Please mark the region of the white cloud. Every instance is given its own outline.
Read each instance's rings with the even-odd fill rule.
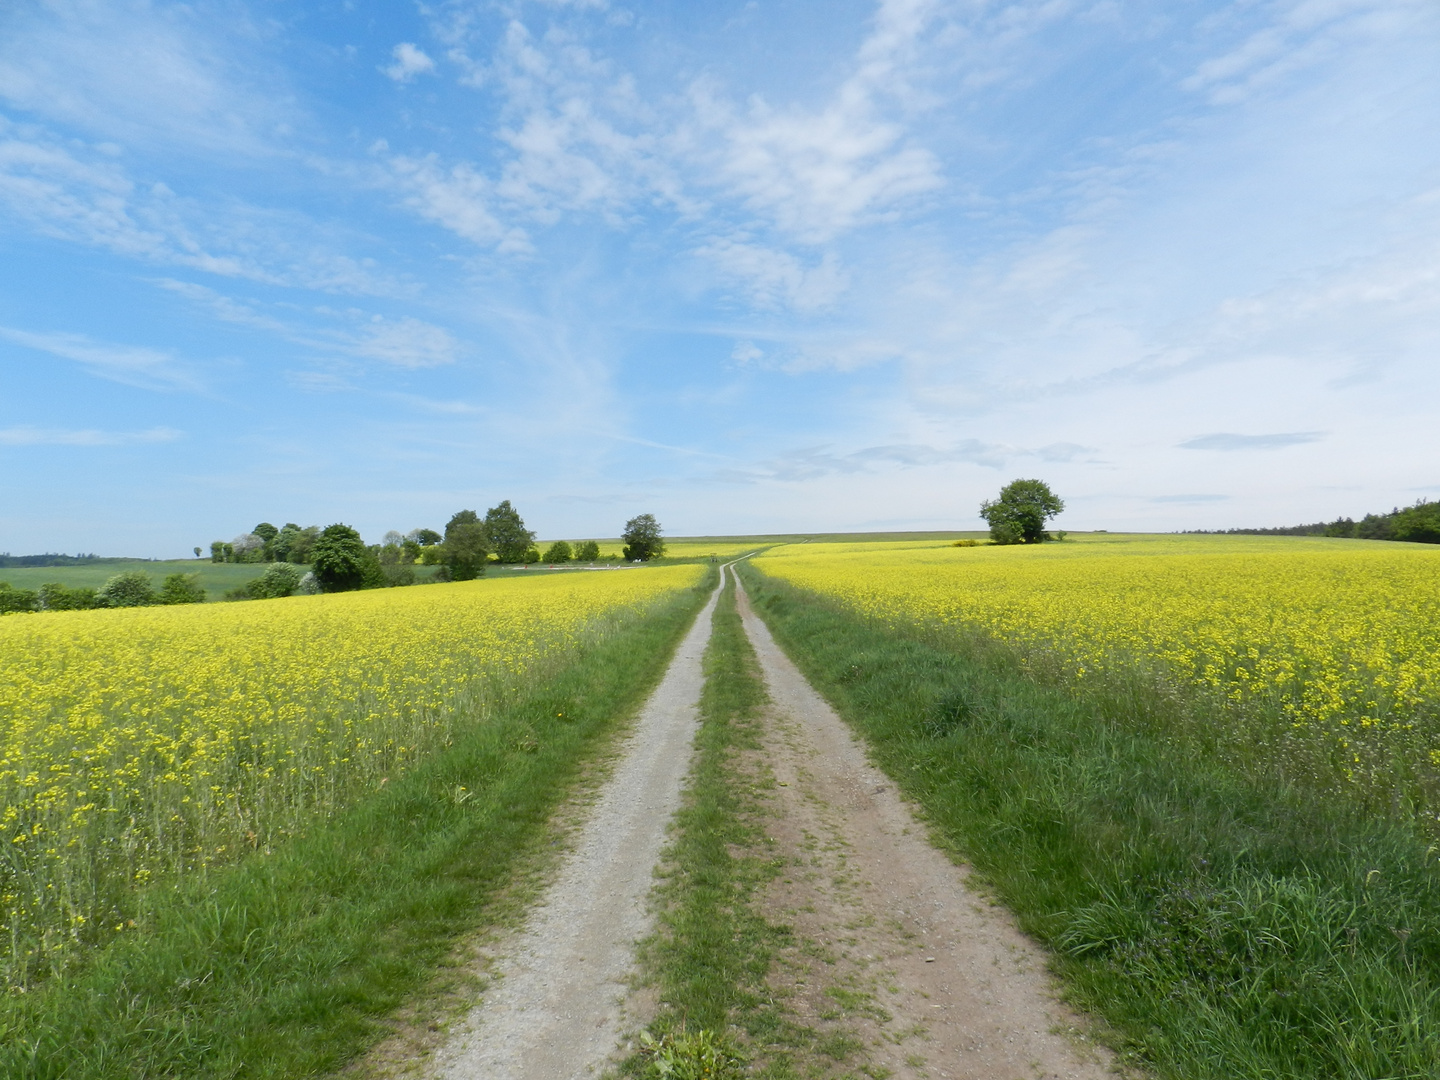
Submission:
[[[931,0],[883,0],[876,15],[872,31],[859,50],[852,72],[822,108],[775,106],[755,96],[742,109],[724,100],[714,87],[702,81],[692,86],[691,97],[704,165],[718,170],[718,180],[754,214],[805,242],[820,243],[888,211],[910,197],[937,189],[943,182],[937,156],[914,140],[904,123],[887,104],[904,93],[906,63],[922,45],[924,34],[938,8]],[[718,145],[705,146],[708,137],[718,138]]]
[[[491,208],[495,200],[493,185],[483,174],[467,163],[458,164],[447,169],[440,165],[437,155],[432,154],[420,159],[398,156],[390,158],[390,166],[405,196],[405,203],[426,219],[433,221],[475,244],[516,253],[531,251],[530,241],[523,230],[502,225]]]
[[[407,368],[424,368],[454,363],[458,354],[458,343],[450,333],[439,327],[408,317],[387,321],[376,315],[370,324],[353,339],[353,352],[360,356]]]
[[[119,4],[58,0],[43,5],[11,4],[0,7],[0,97],[17,109],[122,143],[164,141],[186,149],[249,155],[272,153],[273,133],[298,121],[283,73],[268,62],[261,44],[268,31],[252,23],[237,6],[208,10],[205,20],[189,5]]]
[[[747,241],[743,238],[718,238],[698,249],[697,254],[714,263],[724,278],[739,284],[745,291],[754,306],[767,310],[790,309],[807,315],[831,307],[847,289],[849,280],[834,252],[827,252],[808,266],[797,256],[785,251]]]
[[[435,63],[428,55],[412,43],[404,42],[396,45],[392,51],[393,63],[379,70],[397,83],[404,83],[421,74],[432,74],[435,70]]]
[[[394,296],[413,291],[413,287],[389,278],[373,262],[338,251],[360,239],[342,227],[327,226],[298,211],[268,209],[231,200],[205,202],[180,196],[163,183],[139,184],[113,155],[34,125],[21,125],[0,115],[0,215],[46,236],[104,249],[152,263],[182,266],[219,276],[336,292]]]
[[[1426,0],[1279,0],[1261,7],[1258,13],[1268,21],[1225,52],[1202,62],[1182,84],[1187,89],[1205,92],[1215,104],[1234,104],[1246,101],[1258,93],[1278,87],[1297,74],[1333,59],[1338,52],[1360,50],[1375,37],[1392,33],[1397,20],[1425,15]],[[1223,26],[1227,16],[1244,18],[1256,14],[1239,7],[1216,20]]]
[[[92,374],[117,382],[146,389],[197,391],[203,389],[202,381],[171,353],[142,346],[130,346],[99,342],[80,334],[59,332],[37,333],[0,326],[0,338],[24,347],[76,362]]]
[[[1224,451],[1270,450],[1319,441],[1325,437],[1323,432],[1309,431],[1252,435],[1228,433],[1214,433],[1194,437],[1178,444],[1181,449]]]
[[[61,445],[66,446],[113,446],[170,442],[182,438],[184,433],[173,428],[159,427],[137,432],[119,432],[94,429],[65,429],[18,426],[0,429],[0,445],[9,446]]]

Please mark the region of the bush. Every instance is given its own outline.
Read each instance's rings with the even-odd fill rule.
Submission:
[[[63,610],[80,610],[93,608],[98,606],[96,589],[86,587],[68,587],[60,583],[48,583],[40,585],[38,605],[42,610],[58,611]]]
[[[579,561],[594,562],[600,560],[600,551],[598,543],[594,541],[587,541],[579,545],[574,555],[575,559]]]
[[[301,579],[296,591],[299,595],[315,595],[322,592],[316,575],[312,572],[307,572]]]
[[[97,606],[115,608],[152,605],[161,602],[150,582],[149,576],[140,570],[122,572],[110,578],[96,594]]]
[[[561,540],[551,544],[544,553],[542,561],[549,563],[565,563],[571,561],[573,556],[572,549],[568,542]]]
[[[248,583],[245,590],[248,596],[255,599],[266,599],[290,596],[298,590],[302,581],[302,574],[297,567],[290,563],[280,562],[271,564],[261,576]]]
[[[525,550],[522,561],[526,564],[533,564],[541,562],[540,551],[536,548],[532,546]]]
[[[35,591],[14,588],[8,582],[0,582],[0,614],[36,611],[38,597]]]
[[[176,573],[167,576],[162,583],[158,602],[165,604],[177,604],[204,603],[207,598],[205,589],[199,583],[197,574]]]
[[[337,523],[325,528],[313,546],[312,553],[313,572],[322,591],[327,592],[348,591],[358,589],[364,585],[368,563],[374,561],[357,531],[344,524]]]

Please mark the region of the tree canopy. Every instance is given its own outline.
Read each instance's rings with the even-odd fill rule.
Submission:
[[[490,549],[502,563],[524,563],[534,542],[534,533],[527,530],[521,517],[509,500],[504,500],[499,505],[488,510],[483,522]]]
[[[326,527],[312,547],[312,562],[313,572],[322,590],[328,592],[347,591],[361,588],[365,578],[370,555],[358,532],[349,526],[337,523]]]
[[[982,503],[980,513],[989,525],[993,541],[1002,544],[1036,543],[1052,539],[1045,531],[1045,522],[1064,510],[1064,502],[1043,481],[1032,479],[1018,479],[1005,486],[996,500],[987,500]]]
[[[665,545],[662,538],[660,526],[652,514],[641,514],[627,522],[622,537],[625,543],[623,554],[626,560],[648,561],[663,554]]]

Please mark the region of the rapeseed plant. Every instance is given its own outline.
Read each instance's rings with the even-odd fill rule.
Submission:
[[[455,725],[483,722],[491,705],[597,635],[698,581],[701,567],[677,566],[629,572],[496,580],[229,604],[66,612],[0,619],[0,965],[8,986],[22,986],[59,968],[88,945],[128,929],[133,890],[174,874],[196,873],[250,851],[264,852],[343,807],[354,792],[377,788],[427,750],[446,743]]]

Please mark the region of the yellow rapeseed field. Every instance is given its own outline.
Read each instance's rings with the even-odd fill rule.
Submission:
[[[1440,768],[1440,549],[1429,545],[1290,537],[1074,535],[1064,543],[1017,547],[954,547],[941,543],[795,545],[774,549],[755,561],[764,572],[882,618],[976,627],[1058,660],[1079,680],[1141,661],[1224,698],[1240,713],[1281,715],[1293,731],[1322,732],[1342,771],[1365,768],[1361,744],[1378,740],[1427,757]]]
[[[242,603],[15,615],[0,618],[0,928],[10,969],[44,955],[52,965],[95,921],[116,909],[115,893],[158,876],[228,859],[239,849],[265,847],[333,809],[356,784],[377,783],[445,736],[454,722],[483,718],[487,698],[539,673],[556,656],[700,579],[702,567],[678,566],[504,579]]]

